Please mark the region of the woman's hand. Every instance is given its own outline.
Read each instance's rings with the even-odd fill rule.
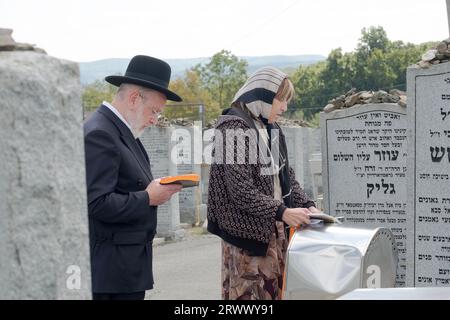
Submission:
[[[311,213],[322,213],[322,211],[313,206],[312,206],[308,208]]]
[[[288,208],[283,212],[282,219],[282,220],[288,225],[292,227],[298,227],[301,225],[310,224],[310,220],[309,215],[311,213],[309,209],[305,208]]]

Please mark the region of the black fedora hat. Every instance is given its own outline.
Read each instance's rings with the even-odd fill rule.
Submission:
[[[119,86],[123,83],[135,84],[144,87],[150,88],[165,94],[168,100],[175,101],[182,101],[181,97],[168,89],[171,73],[171,67],[165,62],[157,58],[141,55],[137,55],[131,59],[124,76],[112,75],[105,78],[106,81],[115,86]]]

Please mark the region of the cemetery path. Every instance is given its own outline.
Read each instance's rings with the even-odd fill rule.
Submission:
[[[221,286],[220,282],[221,272],[221,243],[218,237],[211,235],[198,235],[188,232],[185,240],[178,242],[169,243],[154,247],[153,252],[153,272],[155,280],[154,289],[146,292],[146,299],[155,300],[186,300],[190,299],[197,300],[202,300],[221,299]]]

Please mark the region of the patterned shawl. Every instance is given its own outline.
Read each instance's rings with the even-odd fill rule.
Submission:
[[[246,105],[249,111],[257,118],[261,116],[266,119],[268,119],[270,115],[273,101],[283,80],[288,76],[286,74],[274,67],[265,67],[260,69],[259,69],[252,75],[249,78],[243,86],[239,90],[234,97],[232,103],[239,101]]]

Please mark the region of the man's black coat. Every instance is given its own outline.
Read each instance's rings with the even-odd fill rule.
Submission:
[[[152,261],[152,241],[156,232],[157,218],[157,207],[149,205],[149,197],[145,189],[153,179],[148,156],[141,142],[135,139],[131,131],[110,109],[103,105],[88,118],[84,125],[85,150],[88,202],[92,282],[92,291],[96,293],[129,293],[147,290],[153,288]]]

